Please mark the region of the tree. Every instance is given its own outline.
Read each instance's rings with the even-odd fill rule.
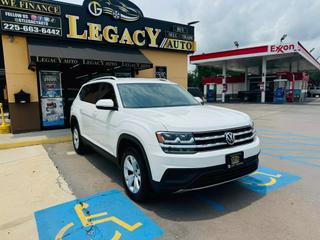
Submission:
[[[310,79],[310,83],[314,84],[312,85],[320,86],[320,72],[318,71],[312,71],[310,72],[309,73]]]
[[[222,73],[221,70],[213,67],[211,67],[197,66],[195,70],[192,72],[188,73],[188,86],[191,87],[197,87],[201,89],[202,91],[203,87],[203,83],[202,82],[203,78],[208,77],[214,77]]]

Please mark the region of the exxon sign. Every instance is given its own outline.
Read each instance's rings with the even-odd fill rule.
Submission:
[[[295,44],[287,44],[285,45],[271,45],[270,48],[270,52],[273,53],[277,54],[288,53],[294,52],[296,48],[295,49]]]

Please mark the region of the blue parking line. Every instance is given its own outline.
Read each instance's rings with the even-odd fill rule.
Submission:
[[[270,147],[272,148],[268,147],[263,147],[263,150],[270,151],[282,151],[299,152],[309,152],[320,153],[320,148],[319,150],[317,149],[304,149],[290,148],[286,148]],[[319,158],[320,160],[320,155]]]
[[[297,146],[295,145],[304,146],[311,146],[315,147],[319,146],[320,148],[320,144],[305,143],[297,142],[293,142],[289,141],[283,142],[283,139],[282,141],[270,140],[262,139],[262,143],[264,144],[279,145],[293,145]]]
[[[299,160],[295,158],[288,158],[288,156],[280,156],[269,153],[263,152],[261,154],[263,155],[272,157],[277,159],[289,161],[302,164],[314,167],[316,167],[320,168],[320,165],[318,164],[316,164],[308,162],[301,160]]]
[[[290,159],[303,160],[320,160],[320,156],[315,156],[317,157],[311,156],[306,156],[290,155],[279,155],[273,154],[273,156],[275,156],[281,159],[292,160]],[[271,154],[273,153],[268,152],[265,148],[264,150],[263,148],[262,153]]]
[[[200,200],[205,202],[206,203],[215,210],[219,212],[221,212],[225,211],[225,209],[224,205],[221,204],[212,200],[208,197],[200,194],[197,194],[196,197]]]
[[[290,136],[304,138],[311,139],[309,140],[315,139],[320,141],[320,137],[310,136],[305,135],[301,134],[294,134],[286,132],[284,132],[273,130],[261,129],[257,129],[257,131],[260,135],[273,136],[281,136],[285,137]]]
[[[260,166],[257,171],[248,176],[241,178],[243,179],[238,180],[242,187],[246,188],[260,194],[264,195],[272,191],[274,191],[293,183],[299,180],[301,178],[300,177],[284,172],[268,168],[262,167]]]

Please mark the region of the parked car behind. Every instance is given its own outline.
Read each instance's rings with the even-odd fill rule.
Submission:
[[[313,86],[309,88],[309,92],[308,93],[309,97],[313,97],[320,96],[320,87],[318,86]]]
[[[195,87],[188,87],[188,91],[192,96],[196,97],[201,98],[202,102],[203,104],[205,100],[204,98],[204,95],[199,88]]]

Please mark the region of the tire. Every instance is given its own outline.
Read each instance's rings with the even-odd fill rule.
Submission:
[[[149,197],[152,191],[148,177],[147,168],[145,163],[146,159],[142,155],[135,147],[129,147],[125,149],[122,155],[121,162],[121,166],[123,185],[127,194],[133,201],[138,202],[142,202],[146,201]]]
[[[78,124],[77,124],[72,127],[72,140],[74,149],[78,154],[82,155],[87,152],[85,151],[87,150],[85,145],[82,140],[79,127]]]

